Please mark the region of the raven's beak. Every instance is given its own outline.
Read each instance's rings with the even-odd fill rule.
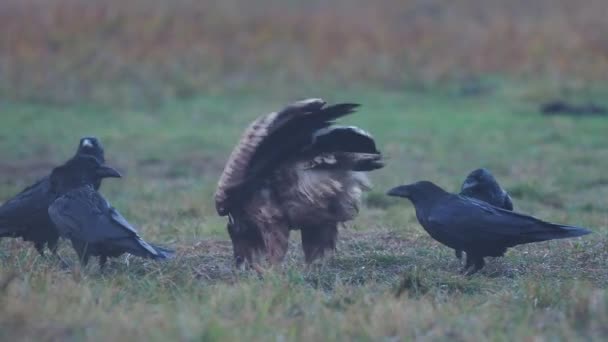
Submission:
[[[472,179],[468,179],[468,177],[463,184],[461,188],[461,190],[464,190],[475,187],[478,183],[478,182]]]
[[[387,195],[390,196],[399,197],[403,197],[407,198],[409,195],[409,186],[405,185],[401,185],[403,186],[400,186],[393,188],[387,192]]]
[[[103,165],[98,167],[96,171],[96,175],[100,178],[120,178],[122,177],[120,173],[116,170],[113,167]]]
[[[87,147],[92,148],[93,146],[93,144],[90,139],[86,138],[82,141],[81,147]]]

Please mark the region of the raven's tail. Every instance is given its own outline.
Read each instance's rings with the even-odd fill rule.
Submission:
[[[170,259],[174,257],[175,255],[175,251],[170,249],[153,244],[148,244],[157,251],[157,255],[152,258],[161,260],[165,259]]]
[[[535,230],[530,232],[529,237],[536,241],[543,241],[557,239],[561,239],[577,237],[586,235],[592,233],[592,231],[588,229],[580,227],[564,225],[554,224],[549,224],[550,229]]]
[[[166,248],[155,245],[149,243],[137,236],[136,239],[130,239],[126,242],[130,245],[125,249],[130,253],[141,257],[150,258],[156,260],[163,260],[172,258],[174,255],[174,251]]]
[[[567,231],[569,235],[568,237],[576,237],[590,234],[593,232],[590,230],[585,228],[572,226],[562,226],[563,229]]]

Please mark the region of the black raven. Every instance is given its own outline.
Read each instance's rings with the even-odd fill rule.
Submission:
[[[511,198],[507,192],[503,189],[500,186],[490,171],[484,168],[479,168],[470,173],[462,184],[460,195],[472,198],[486,202],[492,205],[506,210],[513,211],[513,204]],[[456,250],[455,253],[458,259],[462,258],[462,250]]]
[[[4,203],[0,208],[0,237],[20,237],[24,240],[33,242],[37,251],[43,256],[46,245],[55,255],[59,236],[48,215],[48,206],[58,197],[52,190],[49,175],[41,179]],[[104,163],[104,148],[96,137],[83,137],[80,141],[75,156],[84,155],[91,156]],[[101,184],[101,177],[92,181],[97,190]]]
[[[473,170],[466,178],[462,185],[460,195],[472,198],[486,202],[494,206],[507,210],[512,211],[514,207],[510,195],[503,189],[502,189],[490,171],[484,168]]]
[[[94,180],[100,177],[108,177],[119,176],[118,172],[111,168],[101,164],[94,158],[84,156],[74,158],[73,162],[54,170],[50,176],[53,189],[59,196],[48,208],[49,216],[62,237],[70,239],[82,263],[86,265],[90,256],[99,256],[100,267],[104,267],[108,257],[116,257],[126,253],[156,259],[164,259],[170,257],[174,252],[149,244],[139,237],[136,231],[117,210],[113,208],[103,196],[95,190],[92,184]]]
[[[454,249],[465,251],[468,256],[464,270],[467,275],[475,273],[484,266],[484,257],[488,256],[495,257],[503,256],[507,248],[522,244],[549,240],[582,236],[592,232],[588,230],[578,227],[549,223],[527,215],[521,214],[495,207],[487,203],[456,194],[449,193],[433,183],[428,181],[421,181],[416,183],[396,187],[390,190],[387,195],[408,198],[414,205],[418,221],[429,234],[433,238],[443,244]]]

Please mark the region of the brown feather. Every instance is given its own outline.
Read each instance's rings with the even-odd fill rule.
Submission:
[[[317,98],[291,104],[281,111],[262,116],[249,125],[238,144],[232,152],[219,181],[215,196],[216,208],[220,215],[230,215],[228,227],[237,261],[246,260],[254,264],[262,258],[274,263],[281,262],[287,251],[290,228],[302,230],[302,242],[306,260],[310,262],[335,248],[338,224],[354,219],[358,212],[363,192],[369,190],[371,186],[364,172],[383,167],[382,156],[376,149],[341,151],[331,151],[331,143],[338,142],[337,146],[353,145],[347,139],[358,133],[355,128],[348,128],[349,132],[338,132],[330,137],[334,141],[325,140],[329,145],[310,149],[315,132],[332,124],[334,119],[351,113],[357,105],[341,104],[323,108],[325,102]],[[365,141],[374,145],[371,135],[366,135]]]
[[[318,99],[308,99],[302,101],[296,102],[288,106],[280,112],[273,112],[257,119],[251,123],[232,152],[220,177],[215,195],[216,208],[219,214],[223,216],[228,215],[228,203],[230,200],[229,192],[238,187],[245,182],[253,158],[258,148],[266,138],[296,116],[304,115],[312,111],[321,109],[325,105],[325,101]]]
[[[290,221],[296,228],[304,224],[311,224],[325,222],[342,222],[352,220],[358,212],[361,200],[362,192],[368,190],[371,186],[365,174],[343,169],[311,169],[307,168],[309,160],[304,160],[285,165],[278,170],[275,180],[271,182],[276,188],[275,192],[279,198],[279,201]]]
[[[220,177],[215,195],[216,208],[219,214],[223,216],[228,214],[227,207],[227,203],[229,199],[228,192],[232,189],[238,187],[245,179],[249,164],[257,148],[263,140],[268,134],[270,124],[276,117],[276,113],[271,113],[257,119],[248,127],[237,145],[232,152]]]

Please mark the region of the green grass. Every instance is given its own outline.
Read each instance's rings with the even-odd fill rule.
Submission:
[[[218,91],[188,100],[140,110],[81,106],[53,107],[23,103],[7,103],[0,108],[0,199],[6,199],[72,155],[80,136],[93,133],[102,139],[109,162],[125,173],[125,179],[105,181],[102,192],[151,241],[176,247],[178,258],[161,264],[134,258],[114,260],[103,273],[94,265],[87,269],[63,270],[52,261],[39,258],[33,249],[19,241],[4,239],[0,244],[0,339],[5,340],[301,340],[459,340],[588,339],[600,339],[608,334],[608,203],[608,121],[604,118],[542,117],[538,112],[538,99],[547,96],[542,89],[498,82],[495,91],[484,96],[462,96],[451,88],[401,92],[362,88],[321,91],[314,89],[301,90],[243,89],[234,92]],[[375,187],[358,219],[342,229],[337,254],[319,265],[305,267],[296,232],[292,236],[291,250],[284,265],[259,273],[232,269],[231,248],[223,219],[216,216],[212,196],[227,155],[247,123],[260,114],[273,110],[303,95],[322,96],[331,102],[356,101],[364,104],[359,113],[343,121],[361,126],[373,133],[389,161],[387,167],[371,174]],[[511,249],[503,259],[489,259],[486,269],[472,277],[462,277],[452,251],[433,241],[417,223],[410,203],[384,197],[383,192],[391,186],[426,178],[455,191],[470,170],[483,166],[490,168],[505,187],[513,193],[516,209],[545,219],[590,227],[595,233],[584,238],[527,245]],[[77,260],[68,243],[62,244],[61,255]],[[394,296],[399,287],[403,293],[399,299]]]

